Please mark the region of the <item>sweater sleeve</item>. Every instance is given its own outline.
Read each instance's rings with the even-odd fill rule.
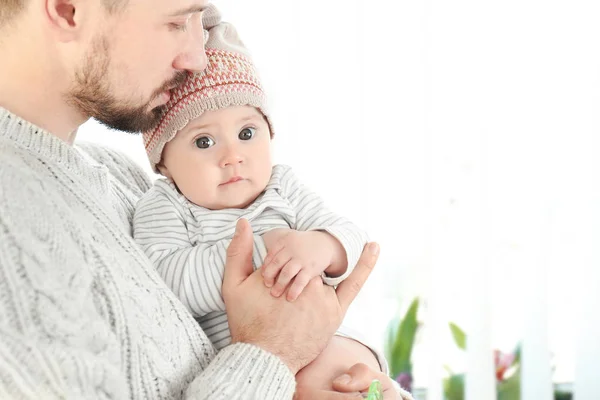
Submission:
[[[194,317],[201,317],[213,311],[226,311],[221,293],[227,249],[232,238],[226,237],[210,243],[193,244],[190,240],[187,225],[181,208],[163,192],[153,188],[141,199],[136,208],[133,222],[135,239],[155,266],[160,275],[175,294],[191,312]],[[260,235],[254,235],[254,262],[256,266],[261,266],[260,256],[266,253],[264,241]]]
[[[239,343],[227,346],[219,352],[208,367],[189,385],[185,398],[197,400],[230,399],[235,400],[250,399],[279,400],[292,399],[295,388],[295,378],[287,366],[277,357],[253,345]]]
[[[327,232],[336,238],[345,249],[348,262],[347,272],[338,277],[324,277],[325,283],[333,286],[342,282],[353,270],[368,239],[367,234],[347,219],[334,213],[326,207],[325,203],[319,196],[299,181],[289,166],[277,165],[280,176],[282,195],[287,198],[296,213],[296,224],[292,228],[300,231],[319,230]]]

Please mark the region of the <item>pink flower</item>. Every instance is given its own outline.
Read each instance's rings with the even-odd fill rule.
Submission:
[[[396,380],[400,385],[402,388],[410,392],[412,391],[412,382],[413,380],[411,374],[407,373],[400,373],[396,378]]]
[[[515,354],[509,353],[503,353],[498,350],[494,350],[494,357],[496,374],[496,378],[498,381],[502,381],[506,372],[512,365],[515,359]]]

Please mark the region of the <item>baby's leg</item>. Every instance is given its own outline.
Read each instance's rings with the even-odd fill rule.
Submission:
[[[380,365],[373,353],[364,345],[354,340],[341,336],[335,335],[320,355],[311,363],[297,373],[296,380],[299,385],[304,385],[319,389],[325,389],[332,390],[332,381],[345,372],[352,366],[358,363],[363,363],[375,370],[380,370]]]

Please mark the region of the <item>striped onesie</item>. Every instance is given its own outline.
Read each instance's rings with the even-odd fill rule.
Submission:
[[[253,264],[256,269],[261,266],[267,253],[262,236],[265,232],[277,228],[289,228],[301,231],[320,230],[328,232],[340,241],[347,254],[348,268],[345,274],[334,278],[323,276],[324,282],[329,285],[337,285],[348,276],[356,264],[367,239],[367,235],[350,221],[329,211],[319,197],[304,186],[296,177],[289,166],[277,165],[273,167],[270,181],[261,195],[250,205],[244,209],[210,210],[192,203],[181,194],[172,182],[164,178],[159,179],[137,204],[134,219],[134,236],[167,284],[196,318],[217,349],[225,347],[231,340],[221,291],[227,248],[233,236],[238,218],[247,218],[254,232]]]

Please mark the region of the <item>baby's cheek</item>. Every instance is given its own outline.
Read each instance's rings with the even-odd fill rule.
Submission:
[[[214,189],[197,179],[192,176],[188,176],[188,180],[187,178],[184,185],[179,186],[179,189],[184,196],[191,202],[199,206],[211,208],[215,200],[215,194]]]

